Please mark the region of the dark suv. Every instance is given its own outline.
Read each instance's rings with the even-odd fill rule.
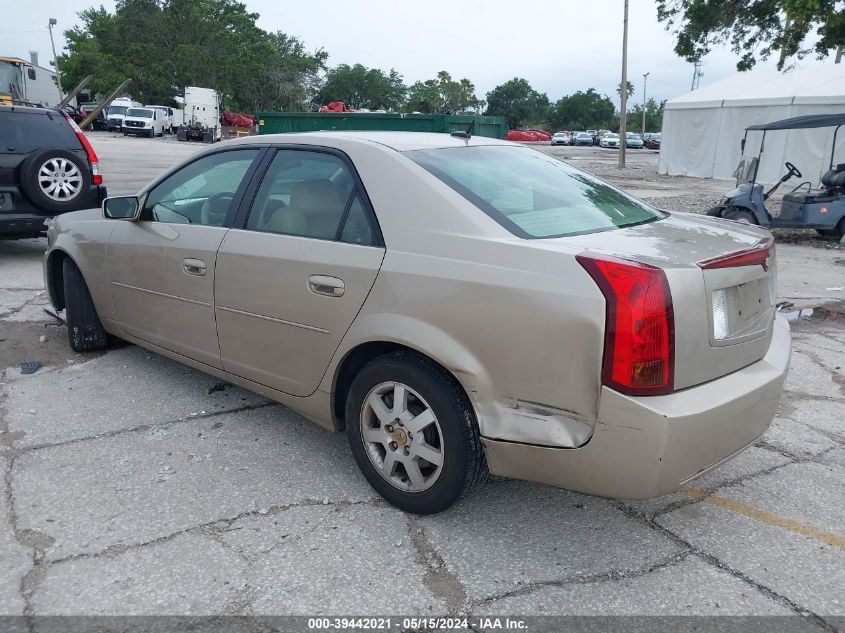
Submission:
[[[62,213],[99,206],[106,195],[96,154],[85,136],[73,121],[57,110],[16,106],[0,106],[0,238],[16,238],[35,237],[45,232],[44,220]]]

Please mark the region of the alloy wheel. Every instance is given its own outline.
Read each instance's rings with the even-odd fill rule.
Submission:
[[[42,165],[38,173],[38,184],[43,193],[51,199],[62,202],[74,199],[81,191],[83,179],[79,168],[71,161],[64,158],[51,158]]]
[[[429,488],[436,482],[442,471],[444,459],[444,443],[441,428],[434,412],[421,396],[407,385],[400,382],[383,382],[372,388],[364,401],[360,416],[360,432],[366,452],[372,464],[382,477],[395,487],[406,492],[421,492]]]

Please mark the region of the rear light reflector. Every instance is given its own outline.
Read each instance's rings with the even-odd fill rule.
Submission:
[[[604,350],[602,369],[602,384],[629,395],[658,395],[672,392],[674,381],[674,318],[671,294],[665,274],[661,269],[650,265],[591,253],[582,253],[575,258],[598,285],[606,300],[606,316]]]
[[[66,116],[66,118],[74,130],[87,155],[92,171],[92,183],[98,185],[103,183],[103,178],[101,174],[97,155],[87,138],[83,132],[71,117]]]
[[[711,296],[714,337],[717,340],[723,340],[728,338],[729,334],[729,330],[727,308],[727,295],[725,289],[720,289],[712,292]]]
[[[751,248],[704,260],[696,264],[703,270],[756,265],[761,265],[764,271],[768,270],[771,256],[774,250],[774,242],[773,238],[763,238]]]

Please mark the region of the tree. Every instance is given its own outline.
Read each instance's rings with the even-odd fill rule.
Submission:
[[[635,91],[635,87],[631,81],[627,81],[627,97],[629,98],[633,95]],[[616,92],[621,98],[621,86],[622,86],[621,82],[617,86]]]
[[[542,94],[533,89],[526,79],[517,77],[496,87],[487,94],[487,108],[484,114],[502,116],[507,119],[508,126],[513,129],[532,125],[537,126],[545,125],[549,112],[549,100],[546,94]]]
[[[666,101],[664,100],[658,103],[653,99],[648,99],[645,109],[646,115],[646,132],[660,132],[662,128],[662,121],[664,109]],[[638,131],[642,131],[643,109],[642,104],[637,104],[628,112],[627,124],[626,129],[631,132]]]
[[[417,81],[408,90],[408,97],[405,107],[406,112],[420,112],[428,114],[434,114],[455,113],[468,110],[477,111],[481,108],[481,103],[476,97],[474,84],[465,78],[455,82],[447,71],[443,70],[437,73],[437,78],[424,81]]]
[[[317,99],[322,105],[335,101],[341,101],[353,108],[381,109],[396,110],[403,105],[407,89],[400,74],[394,68],[387,74],[377,68],[367,68],[359,63],[352,66],[341,64],[327,72],[324,84],[317,93]]]
[[[840,0],[747,0],[739,2],[735,0],[657,0],[657,15],[659,21],[666,23],[668,29],[673,27],[676,38],[675,53],[690,62],[698,61],[712,50],[713,45],[729,44],[733,52],[740,56],[736,69],[743,71],[752,68],[758,60],[765,60],[775,52],[779,53],[778,68],[782,70],[790,57],[801,58],[814,51],[819,59],[827,57],[834,48],[845,46],[845,4]],[[808,47],[804,41],[811,32],[817,38],[814,46]]]
[[[135,98],[146,103],[172,104],[172,97],[189,85],[216,88],[223,96],[228,110],[299,110],[304,108],[314,90],[327,56],[323,50],[308,52],[300,40],[280,32],[270,33],[257,27],[258,14],[249,12],[244,4],[235,0],[118,0],[113,14],[103,8],[83,10],[80,14],[82,25],[65,32],[68,52],[59,58],[59,67],[71,86],[89,73],[94,75],[93,90],[102,96],[127,77],[132,79],[130,90]]]
[[[579,91],[572,95],[566,96],[557,101],[550,109],[549,118],[552,129],[580,130],[608,128],[613,125],[615,116],[615,105],[606,95],[600,95],[593,87],[584,92]]]

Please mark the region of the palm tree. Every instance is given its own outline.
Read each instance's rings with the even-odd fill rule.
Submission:
[[[634,94],[635,90],[633,83],[631,81],[627,81],[627,96],[630,97]],[[621,82],[620,82],[617,87],[617,92],[620,96],[621,98]]]

